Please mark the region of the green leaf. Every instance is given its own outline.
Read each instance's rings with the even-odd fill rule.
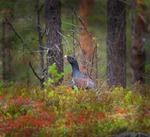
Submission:
[[[54,93],[52,90],[50,93],[49,91],[48,97],[53,97],[53,93]]]
[[[50,78],[49,77],[48,82],[44,82],[44,85],[46,86],[50,86],[53,84],[51,83],[56,83],[60,80],[58,79],[61,79],[64,74],[65,73],[62,73],[58,74],[56,67],[56,63],[53,63],[53,65],[49,66],[48,73],[50,73],[53,77],[54,78]]]

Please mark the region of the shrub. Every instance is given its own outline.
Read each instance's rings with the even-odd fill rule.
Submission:
[[[48,78],[48,81],[43,83],[46,87],[48,87],[55,83],[56,83],[63,77],[64,73],[62,73],[58,74],[57,71],[56,67],[56,63],[52,63],[54,64],[51,66],[49,66],[48,72],[51,76],[53,78]]]
[[[120,88],[112,88],[107,92],[104,87],[100,94],[95,91],[94,92],[83,90],[75,91],[70,88],[63,86],[48,88],[42,90],[38,87],[24,87],[19,85],[15,86],[11,92],[9,87],[6,87],[5,90],[0,90],[0,134],[3,134],[5,136],[66,136],[107,136],[115,135],[126,130],[133,131],[149,131],[150,127],[150,102],[149,98],[150,88],[148,87],[141,89],[145,91],[145,94],[141,94],[142,91],[138,92],[137,91],[139,85],[136,85],[135,89],[131,91],[131,88],[126,89]]]

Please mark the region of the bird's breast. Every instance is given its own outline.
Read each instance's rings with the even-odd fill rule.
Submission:
[[[81,89],[86,89],[92,87],[90,88],[94,88],[95,87],[93,81],[87,78],[81,77],[75,77],[74,79],[73,77],[71,84],[72,88],[78,87],[76,88]]]

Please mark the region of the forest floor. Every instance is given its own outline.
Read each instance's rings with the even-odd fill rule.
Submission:
[[[18,136],[16,137],[23,136],[76,136],[90,136],[88,137],[96,136],[100,137],[111,136],[115,136],[126,131],[137,132],[150,132],[150,101],[149,97],[150,93],[150,87],[146,86],[142,87],[139,84],[135,85],[134,89],[130,88],[124,89],[122,87],[118,88],[113,88],[109,89],[105,86],[101,88],[101,92],[94,91],[80,90],[73,90],[70,88],[64,86],[44,88],[43,90],[38,87],[30,86],[24,86],[10,83],[6,85],[3,83],[1,83],[0,88],[0,136]]]

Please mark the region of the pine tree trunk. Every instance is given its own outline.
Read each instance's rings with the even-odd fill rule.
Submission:
[[[90,36],[88,35],[92,35],[88,33],[84,27],[89,28],[88,27],[88,20],[87,18],[89,14],[91,14],[93,4],[93,0],[82,0],[80,1],[79,2],[79,15],[82,20],[84,24],[84,26],[83,25],[80,21],[79,23],[80,31],[80,35],[79,42],[80,40],[79,53],[79,58],[80,56],[79,60],[80,66],[79,64],[81,72],[87,76],[90,76],[91,78],[93,69],[92,63],[93,59],[94,45],[92,40]]]
[[[145,24],[142,20],[140,16],[138,16],[138,17],[134,19],[133,27],[132,40],[132,63],[131,65],[132,69],[131,73],[132,79],[132,84],[133,84],[138,81],[140,81],[141,84],[144,84],[145,80],[144,82],[145,71],[146,55],[145,47],[146,41],[145,32],[145,28],[146,28]]]
[[[61,28],[61,4],[60,0],[46,0],[45,3],[45,17],[46,29],[46,33],[47,51],[47,66],[49,66],[53,64],[55,61],[56,65],[56,68],[59,75],[62,71],[63,73],[63,51],[62,40],[62,36],[60,34],[62,33]],[[48,78],[52,77],[50,76],[52,75],[48,74]],[[63,80],[61,79],[59,82],[60,82]],[[59,83],[55,84],[58,85],[58,84]]]
[[[6,34],[5,30],[5,26],[6,22],[7,21],[3,20],[2,25],[2,78],[5,83],[6,81],[6,70],[5,57],[5,32]]]
[[[39,0],[37,0],[37,27],[39,38],[39,49],[40,63],[39,67],[40,67],[41,78],[44,77],[44,51],[43,47],[42,34],[41,30],[42,31],[41,29],[40,18],[39,4]],[[40,82],[41,88],[44,88],[43,82],[44,84],[44,79],[41,79]]]
[[[113,0],[108,0],[107,3],[107,82],[110,87],[113,86],[123,86],[125,89],[126,85],[126,3],[125,5],[126,0],[119,1]]]

